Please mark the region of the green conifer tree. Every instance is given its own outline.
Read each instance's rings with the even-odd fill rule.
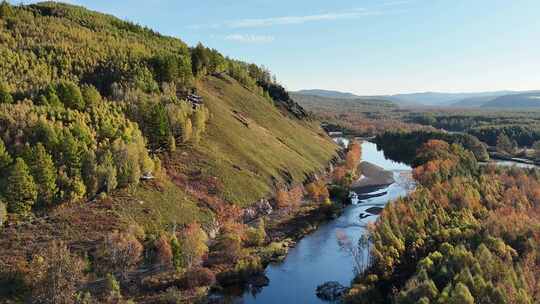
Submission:
[[[56,90],[59,98],[63,104],[69,108],[82,111],[85,107],[85,102],[82,95],[81,91],[77,85],[71,82],[63,82],[58,84]]]
[[[12,159],[5,146],[4,143],[0,137],[0,171],[1,169],[3,173],[4,172],[3,170],[5,169],[11,164],[12,160]]]
[[[467,286],[461,283],[457,283],[453,291],[452,292],[449,303],[454,304],[473,304],[475,303],[474,298],[471,294]]]
[[[8,212],[24,215],[28,214],[36,201],[38,192],[36,185],[28,167],[24,160],[21,158],[17,158],[12,168],[9,176],[7,180],[5,195],[6,200],[8,204]]]
[[[85,153],[83,159],[81,172],[83,181],[86,187],[86,192],[88,197],[92,197],[97,194],[98,188],[98,170],[96,158],[94,151],[90,150]]]
[[[9,104],[13,103],[13,98],[8,89],[6,85],[2,83],[0,83],[0,104],[5,103]]]
[[[29,163],[32,175],[37,186],[38,190],[38,196],[37,201],[40,205],[45,206],[51,204],[57,191],[56,178],[56,170],[51,155],[46,151],[44,146],[39,142],[32,150],[31,159]]]

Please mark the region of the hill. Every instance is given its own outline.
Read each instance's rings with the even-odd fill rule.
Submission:
[[[529,92],[525,93],[500,96],[489,101],[481,105],[484,108],[513,108],[517,109],[528,108],[536,108],[540,107],[540,92],[536,91],[537,92]]]
[[[193,267],[193,258],[199,259],[208,253],[205,234],[215,238],[216,233],[226,231],[224,226],[241,227],[242,208],[273,197],[277,190],[300,185],[325,168],[336,155],[336,146],[313,119],[278,85],[271,81],[270,72],[256,65],[224,57],[217,51],[200,45],[189,47],[179,39],[165,36],[147,28],[77,6],[48,2],[30,5],[12,6],[4,2],[0,6],[0,167],[3,173],[0,178],[0,298],[22,300],[49,292],[73,295],[78,288],[98,293],[108,274],[128,285],[131,275],[152,274],[156,265],[169,269],[159,262],[165,254],[181,272],[169,273],[167,284],[178,286],[181,275]],[[59,259],[73,267],[57,278],[68,285],[62,289],[38,289],[51,281],[42,276]],[[132,297],[147,297],[139,286],[125,291]],[[73,275],[81,274],[77,257],[84,257],[84,279]],[[186,257],[190,243],[195,241],[196,256]],[[161,292],[161,288],[147,288],[146,292]],[[46,262],[36,266],[37,257]],[[235,247],[241,240],[230,240]],[[240,247],[238,254],[246,252]]]
[[[479,107],[488,102],[498,97],[496,96],[482,96],[478,97],[472,97],[461,99],[457,101],[451,103],[450,106],[455,107],[466,108],[475,107]]]
[[[456,103],[464,99],[474,98],[495,97],[512,93],[509,91],[499,91],[495,92],[484,92],[462,93],[452,93],[430,92],[413,93],[401,94],[397,94],[386,97],[396,102],[402,102],[415,103],[423,105],[432,106],[448,106]]]
[[[334,108],[345,108],[353,110],[358,109],[364,109],[372,108],[386,109],[395,108],[398,106],[393,102],[388,100],[373,98],[364,98],[360,97],[352,98],[338,98],[324,97],[312,95],[307,95],[296,93],[290,93],[291,98],[307,109],[310,110],[315,110],[319,109],[321,110]]]
[[[359,96],[351,93],[332,90],[312,89],[308,89],[304,90],[301,90],[293,92],[296,95],[306,95],[322,97],[327,98],[351,99],[357,99],[362,97]]]

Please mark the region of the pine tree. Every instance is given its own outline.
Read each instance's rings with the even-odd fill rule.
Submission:
[[[84,102],[86,107],[94,106],[100,104],[102,100],[102,98],[99,92],[94,86],[90,85],[84,85],[82,89],[82,94]]]
[[[0,83],[0,104],[5,103],[9,104],[13,103],[13,98],[8,89],[6,85],[2,83]]]
[[[27,165],[22,158],[17,158],[12,168],[9,176],[7,180],[5,195],[8,205],[8,212],[25,215],[29,213],[37,198],[37,188],[34,182],[34,180]]]
[[[56,170],[51,155],[49,155],[42,144],[38,143],[32,150],[32,154],[30,163],[31,172],[38,189],[38,203],[43,206],[51,204],[57,191],[56,180]]]
[[[52,85],[48,85],[50,86],[47,86],[44,92],[42,102],[46,102],[47,104],[52,106],[55,107],[60,107],[63,105],[59,98],[56,90],[54,86]]]
[[[168,139],[171,130],[166,109],[161,103],[157,103],[152,109],[150,116],[150,123],[151,141],[158,147],[160,147],[167,144]]]
[[[193,129],[193,137],[195,142],[198,142],[205,131],[207,117],[206,110],[203,106],[200,106],[194,113],[192,117]]]
[[[450,299],[449,298],[451,304],[474,304],[474,298],[471,294],[467,286],[461,283],[457,283],[453,291],[452,292]]]
[[[168,139],[168,151],[172,153],[176,151],[176,138],[175,140],[174,136],[170,135]]]
[[[63,154],[63,163],[67,168],[70,176],[74,176],[79,175],[80,171],[81,163],[81,150],[77,141],[70,132],[66,130],[64,136],[60,142],[62,154]]]
[[[83,98],[82,94],[78,86],[71,82],[63,82],[57,85],[56,90],[59,98],[64,105],[72,109],[79,110],[84,110],[85,106],[85,102]]]
[[[2,170],[6,168],[11,164],[12,160],[12,159],[5,146],[4,143],[0,137],[0,170]]]
[[[82,168],[81,170],[82,178],[86,187],[86,192],[88,197],[92,197],[97,194],[98,188],[98,169],[97,165],[96,156],[94,152],[91,150],[84,155],[82,163]]]
[[[191,140],[193,131],[192,123],[190,118],[187,118],[184,126],[182,129],[182,142],[186,143],[187,142],[190,140]]]
[[[114,164],[113,156],[109,150],[103,156],[99,165],[98,169],[99,191],[104,191],[109,193],[113,190],[118,186],[117,175],[117,170]]]

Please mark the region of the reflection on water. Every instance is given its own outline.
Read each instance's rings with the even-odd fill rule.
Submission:
[[[362,159],[371,162],[388,170],[393,170],[396,182],[388,187],[377,191],[387,191],[385,195],[364,200],[360,204],[348,206],[341,217],[320,226],[318,230],[302,239],[295,248],[291,249],[284,262],[268,266],[265,272],[271,283],[257,293],[245,292],[242,297],[231,301],[235,303],[277,303],[281,304],[294,303],[325,303],[315,296],[315,290],[317,286],[327,281],[337,281],[344,285],[349,285],[354,276],[353,269],[353,260],[349,253],[340,248],[336,234],[340,230],[354,245],[365,231],[367,224],[375,220],[375,215],[360,220],[360,215],[366,213],[366,209],[376,206],[382,207],[388,202],[408,193],[411,189],[410,167],[385,159],[382,151],[377,151],[375,144],[363,141],[362,148]]]

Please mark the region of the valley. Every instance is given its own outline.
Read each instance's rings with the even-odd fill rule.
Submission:
[[[76,0],[68,2],[0,1],[0,304],[69,304],[188,304],[256,303],[529,304],[540,302],[540,91],[534,90],[535,70],[534,44],[537,4],[527,1],[510,9],[507,3],[439,3],[407,1],[348,3],[311,3],[191,2],[111,2]],[[519,39],[519,51],[497,47],[502,41]],[[484,21],[503,11],[505,23]],[[482,14],[470,23],[469,14]]]

